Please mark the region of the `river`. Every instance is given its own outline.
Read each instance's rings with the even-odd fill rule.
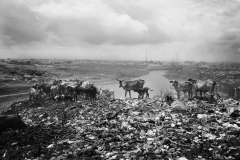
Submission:
[[[153,96],[158,95],[161,91],[162,90],[169,90],[171,85],[169,82],[169,80],[162,75],[164,75],[166,71],[162,70],[158,71],[152,71],[148,74],[137,78],[133,78],[133,80],[140,79],[146,80],[145,81],[144,87],[149,87],[149,88],[154,91],[149,91],[150,98],[153,98]],[[125,96],[125,90],[124,92],[123,88],[119,88],[119,84],[116,80],[116,84],[103,85],[103,88],[108,88],[114,90],[115,96],[115,98],[121,98]],[[139,95],[135,92],[131,91],[131,97],[133,98],[137,98],[138,96]],[[127,97],[129,97],[129,93],[127,93]]]

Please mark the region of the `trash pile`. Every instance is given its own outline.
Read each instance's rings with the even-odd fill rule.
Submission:
[[[33,105],[25,101],[15,103],[6,111],[2,114],[18,113],[22,116],[24,121],[29,125],[28,129],[21,131],[13,131],[9,129],[0,136],[0,157],[4,159],[59,159],[106,159],[110,160],[117,159],[193,159],[201,160],[208,159],[240,159],[240,114],[238,108],[230,109],[224,101],[219,101],[212,103],[208,103],[208,101],[194,99],[185,103],[187,110],[175,110],[160,99],[115,99],[110,101],[105,99],[100,99],[96,101],[81,100],[73,103],[60,103],[46,102],[43,104]]]

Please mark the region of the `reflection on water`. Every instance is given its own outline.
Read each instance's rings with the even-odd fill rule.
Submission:
[[[151,98],[155,95],[159,94],[161,89],[167,90],[165,89],[170,89],[170,84],[168,79],[164,77],[163,78],[163,74],[167,71],[151,71],[148,75],[140,76],[142,77],[135,78],[132,80],[141,79],[145,80],[145,81],[144,87],[149,87],[149,88],[154,91],[149,91],[150,97]],[[123,88],[119,88],[119,84],[117,80],[116,79],[116,84],[107,85],[103,85],[104,88],[108,88],[114,90],[115,94],[115,98],[120,98],[125,96],[125,90],[124,92]],[[139,95],[135,92],[131,91],[131,94],[132,98],[137,98],[138,96]],[[129,97],[129,93],[127,93],[127,97]]]

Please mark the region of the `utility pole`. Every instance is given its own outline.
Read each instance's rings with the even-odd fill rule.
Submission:
[[[146,50],[146,63],[147,61],[147,48]]]
[[[177,60],[176,61],[178,66],[178,50],[177,52]]]

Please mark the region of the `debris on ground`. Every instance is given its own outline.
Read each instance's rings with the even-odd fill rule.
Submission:
[[[17,102],[13,104],[5,111],[1,114],[20,114],[29,127],[22,131],[14,131],[10,129],[3,133],[0,137],[0,159],[75,159],[106,159],[110,160],[117,159],[167,159],[190,160],[194,159],[198,160],[209,159],[240,159],[240,113],[238,107],[230,110],[223,101],[211,103],[203,100],[193,100],[185,102],[187,109],[183,111],[174,110],[161,100],[155,99],[117,99],[109,101],[106,99],[100,99],[95,101],[80,100],[73,103],[72,102],[66,103],[62,102],[56,103],[49,101],[37,104],[33,104],[27,101]]]

